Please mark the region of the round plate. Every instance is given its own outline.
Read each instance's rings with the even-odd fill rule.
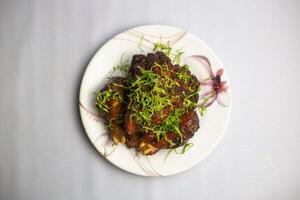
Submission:
[[[174,27],[159,25],[148,25],[136,27],[118,34],[101,47],[90,62],[84,74],[81,85],[79,103],[81,117],[86,132],[91,141],[98,151],[110,162],[122,169],[132,173],[144,176],[163,176],[175,174],[189,169],[204,160],[220,142],[227,124],[230,112],[230,91],[227,76],[220,61],[210,48],[192,34]],[[182,155],[182,146],[177,151],[161,150],[153,156],[145,156],[138,153],[133,149],[128,149],[124,144],[112,145],[108,132],[95,106],[95,92],[102,88],[106,82],[114,67],[120,63],[120,58],[129,59],[135,54],[153,52],[154,44],[158,42],[168,44],[174,49],[180,49],[184,51],[181,63],[188,64],[192,72],[202,83],[202,88],[200,92],[200,101],[203,102],[205,98],[209,100],[206,110],[203,117],[197,110],[200,120],[200,128],[189,141],[194,145]],[[217,81],[216,76],[222,77],[219,83],[219,88],[214,87]]]

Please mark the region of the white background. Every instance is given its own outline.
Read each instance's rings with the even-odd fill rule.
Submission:
[[[295,0],[241,1],[166,1],[158,0],[86,1],[80,0],[60,1],[18,1],[0,0],[0,196],[0,200],[39,200],[86,199],[90,200],[109,199],[153,200],[168,199],[184,200],[191,199],[213,200],[217,199],[236,200],[300,200],[300,133],[299,129],[300,111],[300,1]],[[161,178],[146,178],[130,174],[115,167],[102,158],[90,143],[82,128],[78,108],[78,100],[80,81],[88,62],[100,46],[112,36],[126,29],[142,24],[167,24],[185,29],[196,35],[210,46],[223,62],[229,76],[232,90],[232,115],[224,138],[219,146],[206,160],[187,172],[173,176]]]

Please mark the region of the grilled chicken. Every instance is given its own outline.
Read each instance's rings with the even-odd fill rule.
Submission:
[[[161,149],[175,148],[184,145],[194,134],[199,128],[199,118],[194,110],[198,100],[198,91],[200,84],[196,77],[192,74],[186,66],[173,65],[169,57],[162,52],[158,52],[145,55],[133,55],[128,77],[124,78],[118,77],[112,80],[101,90],[102,94],[109,90],[110,98],[105,99],[104,107],[107,111],[104,116],[107,122],[107,126],[111,131],[112,140],[116,143],[126,143],[128,148],[134,148],[145,155],[153,155]],[[149,117],[139,115],[149,108],[148,105],[143,105],[144,99],[134,93],[137,89],[149,95],[142,97],[147,98],[154,89],[152,82],[147,82],[148,79],[151,80],[158,77],[159,82],[162,79],[170,81],[156,89],[160,92],[158,97],[166,102],[162,108],[154,110]],[[166,126],[167,121],[172,118],[176,121],[178,128],[175,132],[168,123],[168,130],[162,135],[157,131],[157,127]],[[142,76],[145,71],[150,73],[149,77],[146,77],[146,83],[142,82],[138,89],[134,84]],[[103,108],[98,107],[103,113]],[[143,121],[143,116],[146,119]]]
[[[107,90],[111,96],[108,96],[105,100],[105,105],[108,107],[107,112],[102,112],[104,111],[100,109],[98,110],[103,111],[100,113],[106,120],[106,125],[111,131],[111,136],[114,143],[125,143],[126,141],[126,133],[123,128],[121,123],[123,120],[122,121],[123,116],[122,112],[125,106],[124,107],[125,100],[124,102],[125,96],[125,79],[121,77],[116,77],[101,90],[101,94],[105,94]]]

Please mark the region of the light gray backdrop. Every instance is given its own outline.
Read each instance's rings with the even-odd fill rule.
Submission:
[[[102,0],[86,1],[82,0],[58,1],[0,0],[0,200],[60,200],[73,199],[103,200],[110,199],[152,200],[169,199],[182,200],[192,199],[213,200],[217,199],[236,200],[300,200],[300,133],[299,129],[300,109],[300,1],[296,0],[203,1],[195,0],[190,1],[134,0],[106,1]],[[101,157],[89,142],[83,130],[78,111],[78,96],[80,81],[86,66],[92,56],[103,43],[114,35],[131,27],[150,23],[174,25],[190,31],[207,43],[222,60],[230,78],[232,90],[232,115],[224,139],[210,157],[196,167],[182,174],[164,178],[145,178],[127,173],[113,166]]]

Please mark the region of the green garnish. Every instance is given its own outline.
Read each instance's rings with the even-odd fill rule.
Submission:
[[[144,39],[144,35],[140,38],[139,47],[140,51],[143,52],[145,51],[143,50],[142,47],[143,43],[142,45]]]
[[[157,42],[158,43],[154,43],[154,46],[153,51],[155,51],[159,50],[163,52],[167,55],[170,56],[171,59],[174,64],[179,64],[181,59],[181,57],[184,53],[185,52],[181,49],[176,49],[174,52],[173,50],[171,46],[170,47],[170,42],[165,43]],[[141,40],[141,42],[143,38],[142,36]],[[141,43],[140,44],[141,46]]]
[[[110,79],[112,78],[114,73],[117,72],[118,72],[124,75],[127,75],[130,65],[130,63],[128,59],[125,60],[124,57],[125,57],[125,53],[123,53],[121,57],[120,62],[119,64],[113,67],[112,71],[110,71],[110,76],[107,78]]]
[[[185,52],[181,50],[183,49],[179,49],[174,52],[176,53],[173,53],[174,58],[172,60],[174,64],[180,64],[181,57],[184,53]]]
[[[186,143],[179,152],[178,149],[180,147],[172,149],[169,150],[164,158],[164,163],[165,163],[170,154],[174,151],[176,154],[181,154],[181,155],[186,153],[193,145],[193,143]]]
[[[120,94],[118,92],[114,91],[108,86],[108,89],[103,91],[100,91],[96,93],[96,107],[105,112],[108,113],[110,108],[107,104],[108,101],[115,98],[116,99],[122,99],[120,100],[124,101]]]
[[[154,46],[153,51],[161,50],[162,51],[167,55],[169,56],[171,52],[172,48],[171,49],[170,45],[168,41],[166,44],[159,42],[158,43],[154,43]]]
[[[151,132],[155,133],[158,140],[166,136],[167,132],[172,132],[176,134],[183,140],[183,136],[180,130],[180,118],[187,110],[195,108],[197,104],[192,100],[196,93],[192,93],[188,95],[184,93],[180,95],[183,96],[183,107],[173,106],[171,99],[179,100],[180,98],[178,92],[173,92],[179,90],[180,84],[178,81],[167,76],[163,73],[168,72],[167,67],[156,63],[152,67],[159,67],[163,69],[161,73],[156,73],[151,70],[146,70],[140,67],[140,74],[130,75],[128,83],[129,95],[128,93],[129,102],[128,109],[131,110],[131,115],[140,127],[141,126],[147,132]],[[178,75],[187,78],[186,71],[182,70]],[[165,119],[163,116],[163,110],[166,109],[170,111]],[[155,119],[157,118],[161,121],[155,126]]]
[[[112,129],[113,128],[112,125],[112,121],[117,119],[115,118],[111,118],[106,126],[107,128]]]
[[[181,151],[178,152],[177,149],[174,149],[175,153],[178,154],[183,154],[187,152],[193,145],[193,143],[186,143],[181,150]]]
[[[206,107],[202,106],[200,106],[199,109],[200,115],[203,116],[204,116],[205,110],[206,112]]]

